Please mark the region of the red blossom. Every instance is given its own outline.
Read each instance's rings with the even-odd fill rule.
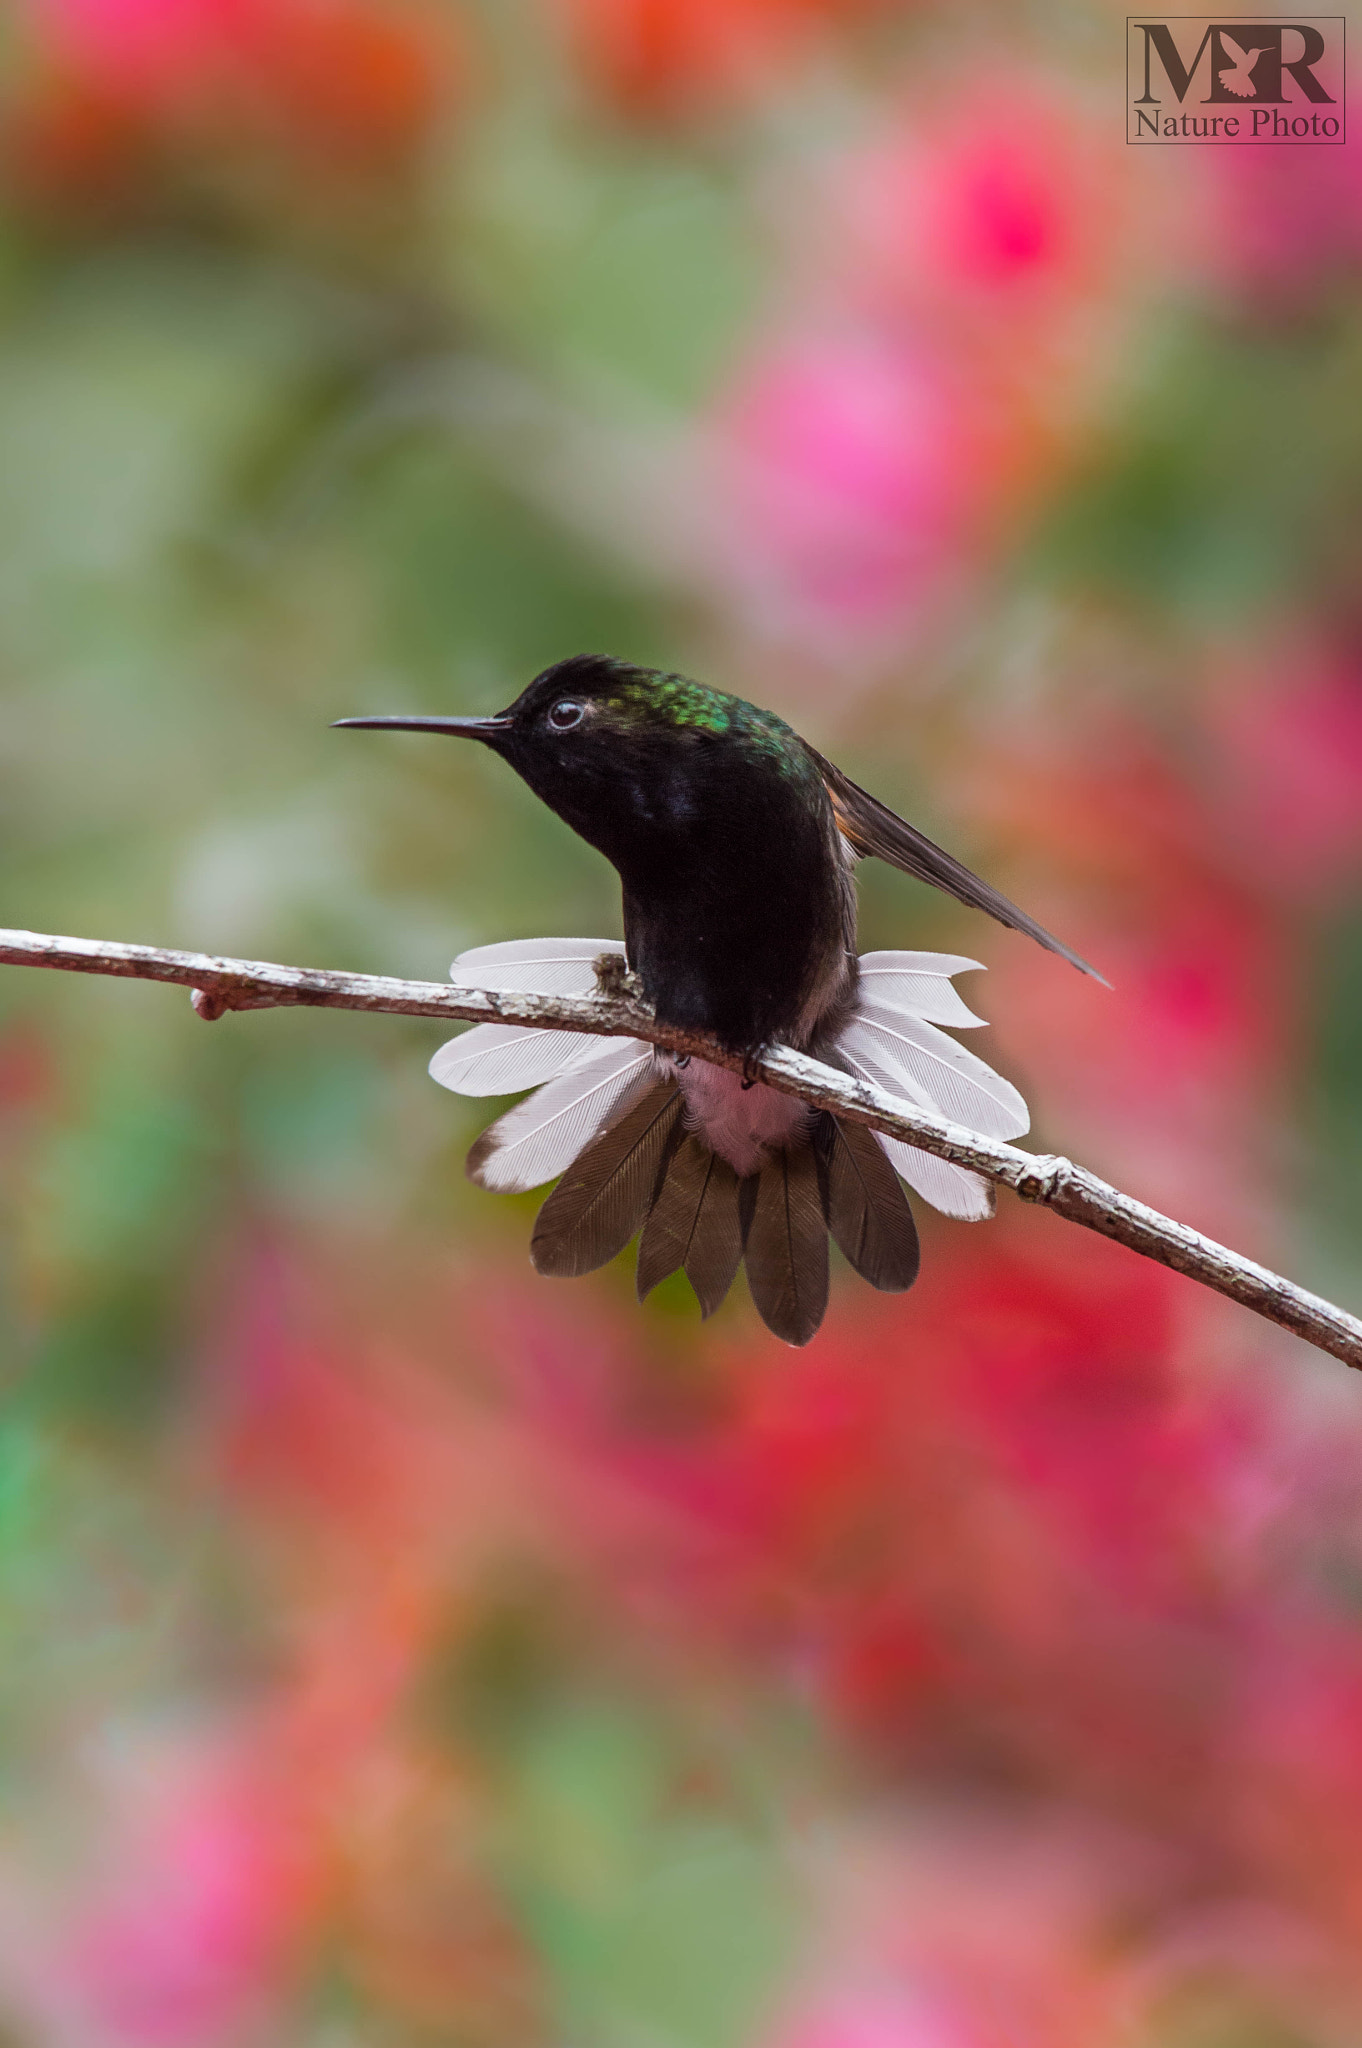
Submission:
[[[636,115],[675,112],[751,94],[767,87],[830,31],[871,11],[872,0],[555,0],[586,75],[621,108]]]
[[[1215,748],[1224,812],[1233,812],[1238,860],[1271,894],[1310,898],[1346,884],[1356,872],[1362,852],[1362,670],[1353,658],[1289,638],[1266,664],[1258,655],[1236,661],[1210,681],[1204,715]]]
[[[108,202],[112,192],[136,193],[152,179],[237,170],[252,182],[291,170],[323,178],[370,178],[402,167],[427,132],[449,88],[454,47],[450,27],[425,8],[385,6],[378,0],[75,0],[29,0],[34,62],[9,111],[8,162],[20,188],[42,200]]]

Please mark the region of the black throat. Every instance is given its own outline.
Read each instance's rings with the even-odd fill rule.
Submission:
[[[532,762],[513,762],[550,806],[611,861],[621,875],[627,955],[661,1021],[714,1034],[728,1049],[747,1053],[776,1040],[808,1047],[843,1014],[855,986],[855,895],[825,785],[807,756],[692,727],[660,735],[646,731],[620,738],[606,767],[591,763],[577,778],[541,777]]]

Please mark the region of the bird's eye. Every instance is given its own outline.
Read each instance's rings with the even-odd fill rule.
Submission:
[[[585,706],[576,700],[561,700],[552,706],[548,714],[548,722],[555,730],[562,731],[570,730],[581,723],[585,715]]]

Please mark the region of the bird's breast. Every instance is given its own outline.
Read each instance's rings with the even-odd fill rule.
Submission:
[[[760,831],[728,812],[718,821],[701,819],[622,871],[628,956],[660,1018],[685,1028],[710,1031],[735,1050],[749,1051],[777,1039],[807,1045],[825,1014],[854,985],[855,903],[835,831],[814,816]]]

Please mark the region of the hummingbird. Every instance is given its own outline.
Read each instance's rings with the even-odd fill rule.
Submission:
[[[776,1042],[801,1050],[992,1137],[1016,1137],[1030,1125],[1020,1092],[943,1030],[980,1025],[952,985],[954,975],[981,965],[962,956],[892,951],[856,956],[855,866],[873,856],[986,913],[1101,981],[1095,969],[1007,898],[849,778],[774,713],[701,682],[586,653],[546,668],[496,717],[353,717],[337,725],[472,738],[501,756],[542,801],[614,866],[621,880],[624,940],[538,939],[481,946],[460,954],[451,971],[463,985],[572,994],[631,981],[661,1023],[708,1034],[746,1062]],[[659,1051],[641,1040],[481,1024],[439,1050],[430,1064],[434,1079],[465,1095],[536,1090],[481,1134],[467,1158],[470,1178],[495,1191],[527,1190],[560,1176],[533,1228],[530,1258],[540,1273],[569,1278],[604,1265],[639,1231],[638,1296],[681,1268],[707,1317],[724,1299],[742,1263],[758,1313],[778,1338],[802,1346],[819,1328],[828,1300],[828,1233],[860,1276],[882,1291],[905,1291],[919,1272],[919,1240],[903,1181],[943,1212],[974,1221],[993,1213],[992,1189],[979,1176],[704,1060]]]

